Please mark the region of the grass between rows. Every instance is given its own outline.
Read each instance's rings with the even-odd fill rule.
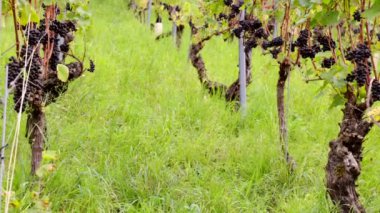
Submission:
[[[329,212],[331,205],[326,196],[324,184],[324,167],[327,160],[328,144],[338,133],[338,123],[342,116],[338,108],[329,109],[331,99],[327,93],[317,97],[321,85],[317,83],[305,84],[301,72],[295,70],[291,75],[288,94],[289,150],[299,165],[294,174],[288,175],[278,141],[275,91],[277,78],[278,64],[257,50],[253,56],[253,83],[248,89],[248,115],[243,120],[238,113],[233,113],[222,99],[208,96],[201,88],[195,71],[187,60],[189,37],[187,31],[181,50],[177,51],[170,38],[157,42],[147,27],[135,19],[123,1],[92,1],[93,25],[87,36],[88,56],[93,58],[97,67],[96,71],[72,83],[68,92],[56,103],[46,108],[48,123],[48,148],[58,152],[56,170],[41,180],[42,188],[37,190],[54,211],[71,212],[231,212]],[[370,213],[380,210],[379,183],[380,159],[377,153],[380,147],[376,140],[379,136],[379,130],[374,128],[365,144],[363,168],[359,181],[361,198]],[[237,42],[225,43],[220,37],[207,43],[203,54],[212,79],[229,84],[237,77]],[[14,187],[15,199],[21,203],[16,211],[32,208],[33,198],[29,188],[32,180],[29,174],[30,148],[26,138],[21,137]],[[12,28],[9,23],[1,33],[1,52],[12,44]],[[15,125],[15,113],[9,108],[8,131]],[[84,46],[80,40],[73,47],[79,53]],[[11,52],[1,58],[2,75],[4,66]]]

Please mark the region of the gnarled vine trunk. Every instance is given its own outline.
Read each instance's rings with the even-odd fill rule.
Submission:
[[[207,70],[204,63],[203,59],[200,55],[200,51],[201,51],[203,47],[203,43],[199,42],[201,43],[192,44],[190,48],[190,59],[194,67],[197,69],[198,77],[201,83],[204,87],[204,88],[208,90],[210,94],[215,94],[219,93],[224,94],[227,90],[227,86],[221,83],[212,81],[209,78],[207,74]]]
[[[36,174],[37,169],[39,168],[42,160],[42,153],[44,149],[45,144],[46,132],[47,128],[46,127],[46,122],[45,113],[40,109],[33,109],[28,115],[28,119],[27,123],[28,127],[29,142],[31,146],[32,151],[31,172],[32,174]]]
[[[356,185],[355,183],[361,173],[362,147],[365,137],[369,132],[372,126],[372,124],[362,119],[366,108],[366,104],[357,104],[355,95],[349,91],[346,95],[348,100],[343,111],[344,114],[342,122],[340,125],[340,131],[337,139],[330,142],[330,151],[328,155],[328,162],[326,168],[326,184],[328,193],[335,204],[339,206],[341,212],[358,212],[362,213],[366,211],[359,200],[359,195],[356,189]]]
[[[207,74],[207,70],[204,63],[203,59],[200,54],[200,52],[204,46],[202,42],[199,42],[191,45],[190,50],[189,57],[193,66],[197,69],[198,77],[203,86],[208,90],[210,94],[224,94],[226,101],[230,102],[235,101],[239,101],[240,96],[239,92],[240,88],[239,78],[236,80],[228,87],[224,84],[210,80]],[[252,81],[251,65],[252,55],[252,49],[248,47],[245,51],[246,59],[246,77],[247,87]]]
[[[289,74],[291,70],[291,63],[289,59],[290,58],[286,58],[281,62],[279,72],[279,78],[277,84],[277,111],[278,113],[279,125],[280,141],[282,150],[284,154],[285,159],[290,169],[293,170],[295,167],[295,163],[291,156],[289,154],[288,149],[287,138],[288,132],[285,111],[285,104],[284,100],[285,86],[286,82],[288,79]]]

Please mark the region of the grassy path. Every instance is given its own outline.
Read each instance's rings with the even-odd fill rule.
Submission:
[[[304,84],[299,71],[292,73],[289,102],[290,151],[299,165],[294,175],[287,174],[278,143],[275,97],[275,86],[277,78],[277,65],[268,58],[254,52],[253,69],[254,82],[248,89],[249,110],[246,120],[241,120],[239,115],[231,112],[223,100],[205,94],[198,83],[195,71],[187,61],[187,35],[183,36],[186,43],[180,51],[176,51],[170,38],[156,43],[152,33],[128,12],[125,4],[117,5],[115,1],[93,1],[93,27],[88,36],[88,54],[96,61],[97,71],[71,84],[68,92],[55,104],[47,108],[49,135],[49,148],[60,153],[56,171],[43,179],[43,189],[40,196],[48,198],[53,212],[219,212],[328,212],[329,204],[325,197],[324,180],[324,167],[327,159],[328,141],[334,138],[338,131],[337,124],[341,116],[338,109],[328,110],[329,103],[327,95],[315,99],[320,84]],[[380,210],[379,168],[380,158],[376,153],[380,148],[376,141],[380,131],[374,130],[367,142],[362,176],[359,182],[362,198],[369,212]],[[208,43],[203,54],[213,79],[229,83],[235,79],[237,74],[237,47],[235,43],[228,44],[217,39]],[[15,183],[16,196],[21,203],[21,208],[26,208],[32,200],[30,193],[26,193],[29,181],[29,146],[26,139],[22,139]],[[10,45],[9,26],[5,31],[4,43],[0,44],[1,51]],[[7,60],[1,58],[1,68]],[[9,116],[14,116],[14,112],[9,112]],[[77,49],[81,49],[82,45],[78,44]]]

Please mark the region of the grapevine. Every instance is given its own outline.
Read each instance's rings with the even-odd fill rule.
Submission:
[[[67,90],[69,82],[78,78],[87,70],[91,72],[95,72],[95,66],[94,61],[90,60],[88,69],[86,69],[84,63],[71,53],[70,43],[75,39],[74,35],[77,30],[77,22],[72,20],[64,20],[60,21],[56,19],[61,10],[57,5],[43,5],[44,11],[44,18],[40,20],[38,24],[29,22],[22,26],[25,41],[21,47],[19,53],[19,57],[10,57],[8,65],[9,69],[8,82],[8,87],[13,88],[14,92],[13,98],[14,102],[14,110],[17,112],[24,112],[28,113],[27,129],[30,142],[32,149],[32,173],[35,174],[41,162],[41,154],[44,148],[46,127],[46,122],[43,108],[54,102]],[[65,60],[68,56],[77,61],[65,64]],[[72,10],[71,6],[67,4],[65,9]],[[67,75],[65,78],[60,75]]]

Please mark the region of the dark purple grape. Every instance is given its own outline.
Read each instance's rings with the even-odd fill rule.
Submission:
[[[349,82],[353,82],[356,78],[355,74],[348,74],[346,78],[346,81]]]
[[[316,53],[315,52],[312,48],[305,46],[307,47],[302,47],[299,49],[300,53],[300,54],[302,57],[303,58],[313,58],[311,59],[315,58]]]
[[[274,38],[271,42],[272,46],[279,47],[277,46],[282,46],[284,43],[283,39],[281,37],[278,37]]]
[[[226,6],[230,6],[233,2],[233,0],[224,0],[224,3]]]
[[[90,60],[90,67],[88,71],[93,73],[95,70],[95,64],[93,60]]]
[[[380,99],[380,82],[378,80],[374,80],[372,84],[372,88],[371,90],[373,101],[379,101]]]
[[[248,50],[253,49],[251,48],[256,48],[258,46],[257,42],[255,38],[252,38],[246,42],[245,45],[245,49]]]
[[[369,48],[366,45],[362,44],[358,44],[356,48],[353,50],[349,50],[345,56],[345,57],[347,60],[357,62],[365,60],[371,57],[371,52]]]
[[[281,51],[281,47],[276,47],[278,48],[272,48],[274,49],[270,50],[270,54],[271,53],[273,58],[276,59],[277,59],[278,55]]]
[[[239,28],[235,28],[233,31],[233,33],[236,37],[240,38],[241,35],[243,31],[243,28],[241,27],[237,27]]]
[[[336,48],[336,44],[331,37],[324,35],[322,35],[317,37],[317,41],[322,45],[322,51],[329,51]]]
[[[359,10],[359,9],[355,11],[353,15],[354,20],[360,22],[361,20],[361,14]]]
[[[322,62],[322,67],[325,68],[330,68],[336,63],[334,58],[332,57],[330,58],[324,58],[324,60]]]
[[[367,64],[363,62],[360,62],[356,64],[356,67],[354,71],[357,83],[358,83],[358,86],[364,86],[367,80],[367,76],[369,75],[370,70],[368,64]]]

